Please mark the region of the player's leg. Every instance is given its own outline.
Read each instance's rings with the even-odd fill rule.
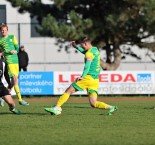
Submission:
[[[76,92],[76,90],[71,84],[66,90],[59,98],[56,105],[54,107],[48,108],[44,108],[44,110],[51,113],[51,115],[60,115],[62,110],[61,107],[66,101],[67,103],[68,98],[69,100],[70,95]]]
[[[4,95],[2,95],[3,93],[3,86],[4,88],[3,84],[0,83],[0,105],[2,107],[4,107],[4,101],[1,97]]]
[[[9,109],[12,113],[20,115],[18,114],[22,114],[21,113],[18,109],[15,108],[15,104],[11,96],[12,95],[5,95],[3,98],[8,105],[9,107]]]
[[[101,109],[107,109],[109,110],[108,115],[111,115],[115,110],[116,112],[117,108],[116,106],[112,106],[104,102],[98,101],[97,100],[98,93],[99,79],[93,79],[90,75],[90,78],[88,84],[88,92],[90,105],[93,107]]]
[[[29,103],[23,100],[22,99],[19,86],[18,84],[18,80],[19,68],[18,64],[8,64],[9,75],[13,78],[14,85],[14,89],[18,98],[19,104],[25,106],[29,105]]]
[[[8,104],[9,108],[10,111],[15,114],[21,114],[21,112],[17,109],[15,108],[15,104],[8,90],[3,86],[4,87],[0,89],[2,89],[2,94],[0,95],[4,96],[1,98],[5,100],[4,101]]]
[[[77,91],[82,91],[86,88],[86,84],[85,83],[87,82],[85,78],[81,80],[76,82],[73,82],[66,90],[60,97],[56,105],[56,106],[49,108],[44,108],[45,110],[46,111],[51,113],[51,115],[57,115],[61,114],[62,109],[61,108],[62,105],[67,101],[71,94],[75,93]]]
[[[110,105],[100,101],[97,101],[97,93],[95,92],[90,93],[88,94],[89,98],[89,102],[91,106],[96,108],[103,109],[109,109],[110,107]]]
[[[60,97],[58,101],[56,106],[59,107],[60,107],[69,99],[70,95],[76,92],[76,90],[71,84],[66,90]]]
[[[1,97],[0,99],[0,106],[3,107],[4,107],[4,101]]]
[[[116,107],[118,106],[112,106],[104,102],[98,101],[97,98],[97,93],[95,92],[91,93],[89,93],[89,101],[91,106],[97,108],[101,109],[105,109],[109,110],[108,115],[112,115],[112,114],[115,110],[116,112],[118,108]]]
[[[11,78],[13,81],[15,91],[18,98],[18,101],[21,102],[22,100],[22,99],[19,87],[18,82],[19,67],[18,64],[8,64],[8,66],[9,74]]]

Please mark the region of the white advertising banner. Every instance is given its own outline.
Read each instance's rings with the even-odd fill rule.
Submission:
[[[56,95],[64,93],[65,90],[70,86],[72,82],[74,82],[75,79],[80,76],[82,72],[54,72],[54,94]],[[85,90],[84,92],[77,92],[74,94],[87,94]]]
[[[101,72],[99,79],[100,78],[99,90],[99,94],[154,94],[155,92],[155,83],[154,72],[152,71],[104,71],[106,72]]]
[[[103,71],[105,72],[101,72],[99,78],[100,83],[99,84],[99,92],[97,92],[101,95],[102,94],[155,94],[155,81],[154,72],[152,71]],[[77,77],[81,75],[82,72],[54,72],[54,93],[55,95],[62,94],[65,90]],[[75,94],[86,94],[86,91],[82,92],[78,92]]]
[[[99,87],[98,91],[99,95],[106,94],[124,94],[122,95],[131,94],[155,94],[155,72],[153,71],[102,71],[99,76]],[[65,72],[32,72],[23,73],[19,74],[23,76],[23,78],[19,77],[19,85],[21,90],[21,94],[24,95],[46,95],[44,94],[53,95],[61,95],[71,84],[78,77],[83,73],[81,72]],[[23,92],[23,90],[28,90],[24,88],[29,86],[31,90],[35,87],[37,86],[40,90],[41,88],[43,91],[39,93],[33,92]],[[27,78],[27,76],[31,75],[32,77],[32,73],[33,73],[33,77],[34,76],[39,73],[42,77],[38,79],[37,77],[35,80],[32,78]],[[75,93],[76,94],[86,95],[88,93],[85,91],[80,91]],[[15,95],[15,93],[14,88],[10,94]],[[7,84],[4,79],[3,80],[6,87],[8,85]],[[50,86],[48,82],[52,82]],[[45,83],[40,83],[40,82],[44,82]]]

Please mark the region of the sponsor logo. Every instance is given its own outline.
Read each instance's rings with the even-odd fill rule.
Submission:
[[[118,82],[116,83],[121,82],[136,82],[136,80],[134,76],[135,75],[128,73],[130,74],[121,75],[123,74],[100,74],[99,77],[100,82],[115,82],[113,83]]]
[[[142,83],[147,83],[151,82],[151,74],[137,74],[137,82]]]

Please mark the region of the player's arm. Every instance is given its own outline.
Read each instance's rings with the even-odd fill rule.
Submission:
[[[13,41],[14,47],[15,49],[10,51],[11,54],[16,54],[20,51],[19,50],[18,42],[15,36],[13,36]]]
[[[91,58],[87,58],[86,61],[83,71],[82,75],[76,79],[76,82],[84,78],[88,73],[89,72],[92,60]]]
[[[92,60],[92,58],[87,58],[86,61],[83,71],[82,76],[80,77],[84,78],[88,73],[89,72]]]
[[[85,54],[86,51],[81,47],[77,46],[76,42],[74,41],[71,42],[71,43],[74,48],[75,48],[82,53]]]
[[[82,75],[80,76],[82,77],[77,78],[76,81],[83,79],[88,73],[90,69],[91,63],[94,58],[94,56],[91,52],[87,52],[85,58],[86,62],[85,60],[85,64]]]
[[[5,64],[4,76],[6,81],[8,84],[8,89],[10,89],[14,86],[13,85],[10,80],[10,78],[8,72],[7,65]]]
[[[17,52],[18,54],[19,50],[19,47],[18,42],[15,36],[14,37],[14,41],[13,39],[15,49]]]
[[[94,57],[93,53],[92,53],[88,51],[85,55],[85,60],[86,60],[83,72],[81,77],[83,78],[88,74],[91,64],[91,63],[94,58]]]

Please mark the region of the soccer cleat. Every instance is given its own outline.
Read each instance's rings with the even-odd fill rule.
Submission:
[[[52,114],[50,115],[60,115],[62,110],[61,108],[53,107],[49,108],[44,108],[44,110],[50,113]]]
[[[4,102],[5,102],[1,97],[0,100],[0,106],[3,107],[4,107]]]
[[[29,103],[23,100],[18,102],[20,103],[19,104],[23,106],[28,106],[29,104]]]
[[[13,108],[14,109],[10,108],[10,111],[15,114],[20,115],[21,114],[20,110]]]
[[[108,114],[108,115],[112,115],[113,113],[114,112],[118,110],[118,107],[116,106],[112,106],[109,111]]]

